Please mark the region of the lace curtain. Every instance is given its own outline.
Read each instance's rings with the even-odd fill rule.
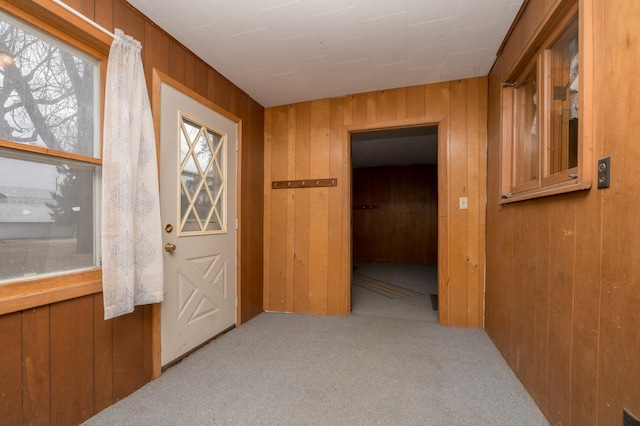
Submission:
[[[134,305],[160,302],[163,298],[163,277],[161,229],[156,150],[153,124],[140,53],[142,44],[117,29],[108,60],[105,100],[102,181],[102,259],[105,320],[134,311]]]

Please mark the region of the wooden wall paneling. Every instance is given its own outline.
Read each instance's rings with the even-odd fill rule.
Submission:
[[[407,118],[416,118],[425,116],[425,85],[419,85],[406,88],[406,114]]]
[[[367,112],[368,98],[366,93],[351,95],[352,103],[352,112],[351,117],[352,119],[351,124],[363,124],[367,122]]]
[[[551,246],[549,275],[551,282],[549,297],[549,335],[547,398],[548,416],[553,423],[571,424],[570,395],[571,343],[572,336],[571,331],[573,308],[573,291],[574,281],[576,216],[575,203],[571,202],[565,202],[554,206],[551,212],[551,238],[553,242]]]
[[[450,325],[449,299],[451,282],[450,271],[450,221],[449,217],[451,193],[450,188],[449,165],[450,151],[449,142],[450,138],[449,131],[449,118],[443,118],[438,122],[438,320],[441,325]],[[425,87],[425,113],[434,111],[438,107],[430,104],[438,99],[437,95],[443,92],[433,93],[435,88]],[[447,110],[442,117],[447,117],[449,105],[449,95],[439,98],[439,105],[445,105]]]
[[[396,115],[395,120],[403,120],[407,118],[407,88],[399,88],[395,90],[396,94]]]
[[[453,82],[447,82],[431,84],[424,86],[424,92],[425,98],[424,102],[425,114],[426,117],[448,117],[451,112],[452,98],[452,85],[466,84],[463,81]],[[444,124],[448,131],[453,124],[450,122],[440,122]],[[448,160],[449,152],[445,151],[446,155],[445,159]],[[449,140],[449,134],[447,132],[447,140]],[[457,101],[462,101],[465,99],[457,99]]]
[[[263,223],[264,210],[263,206],[265,150],[262,140],[264,136],[264,108],[248,97],[249,120],[247,125],[243,121],[243,129],[249,130],[249,136],[243,138],[243,166],[243,184],[249,184],[245,187],[242,198],[242,220],[244,224],[242,235],[242,304],[242,324],[262,312],[263,306],[263,271],[261,267],[264,253],[264,248],[262,244],[256,243],[256,236],[260,240],[264,230]]]
[[[169,55],[170,66],[169,73],[170,76],[181,84],[186,85],[187,76],[186,63],[186,57],[187,53],[181,45],[176,41],[172,39],[170,42]]]
[[[480,204],[479,188],[486,180],[480,178],[479,159],[479,148],[482,141],[486,140],[484,129],[486,125],[486,118],[484,114],[486,107],[486,96],[481,95],[481,87],[486,85],[486,81],[475,79],[468,80],[467,113],[467,186],[468,190],[467,261],[467,326],[475,328],[481,327],[482,323],[479,319],[480,306],[483,302],[480,297],[484,283],[478,274],[479,270],[479,264],[484,260],[479,258],[479,251],[480,237],[478,224],[479,218],[482,213],[480,209],[484,210],[484,205]],[[482,123],[480,119],[485,119]]]
[[[350,96],[347,96],[342,99],[343,105],[343,112],[344,116],[342,122],[346,126],[353,124],[353,107],[354,95]],[[344,137],[345,141],[349,143],[348,145],[350,149],[350,146],[350,141],[347,141],[348,138]],[[344,151],[351,153],[349,149]],[[341,124],[340,126],[341,131],[343,130]],[[342,134],[341,138],[346,135]],[[350,159],[350,154],[349,157]]]
[[[66,0],[64,3],[77,11],[87,17],[93,19],[95,15],[95,5],[93,1],[71,0]]]
[[[216,86],[216,76],[217,72],[214,69],[208,68],[207,73],[207,92],[206,97],[214,102],[215,102]]]
[[[327,281],[328,285],[327,304],[327,315],[340,315],[343,304],[340,290],[342,263],[344,257],[342,239],[342,227],[343,209],[341,193],[346,182],[340,179],[338,187],[332,187],[328,189],[328,205],[329,209],[328,220],[329,231],[328,236],[328,246]],[[351,165],[343,164],[342,158],[343,142],[344,102],[340,99],[331,99],[330,104],[329,141],[329,176],[340,178],[343,167],[350,167]]]
[[[449,220],[449,215],[457,205],[458,199],[452,200],[451,187],[446,184],[454,167],[448,163],[452,155],[452,146],[456,144],[458,158],[466,171],[467,161],[477,162],[478,180],[484,182],[485,175],[480,173],[480,157],[484,149],[485,129],[478,124],[486,115],[486,79],[482,78],[471,84],[473,93],[470,101],[466,98],[468,81],[462,81],[425,86],[423,91],[409,88],[397,90],[352,95],[340,100],[343,105],[343,164],[350,164],[350,148],[349,132],[398,126],[422,124],[422,122],[397,120],[398,115],[418,114],[407,103],[417,95],[425,105],[425,114],[432,114],[433,122],[439,122],[439,159],[438,178],[445,184],[439,189],[438,218],[438,236],[449,242],[450,229],[457,229],[459,221],[465,227],[461,243],[462,251],[454,253],[457,259],[462,262],[464,279],[455,281],[450,276],[453,267],[443,266],[438,269],[442,281],[441,295],[444,299],[441,305],[440,318],[442,324],[458,325],[481,324],[483,316],[481,298],[482,289],[480,264],[472,271],[478,276],[478,283],[471,291],[467,285],[469,274],[467,264],[468,226],[485,226],[480,212],[480,201],[476,200],[472,216],[465,210],[461,219],[452,226]],[[290,261],[294,263],[293,269],[294,311],[299,312],[297,301],[305,299],[308,307],[309,288],[307,279],[299,280],[298,276],[309,277],[302,258],[307,258],[309,253],[300,253],[300,247],[307,247],[310,239],[308,216],[309,203],[304,192],[296,189],[294,198],[288,199],[288,212],[293,213],[294,219],[288,219],[287,236],[293,236],[295,250],[284,259],[276,260],[271,252],[270,267]],[[290,106],[296,115],[294,120],[289,118],[289,135],[294,132],[286,151],[271,147],[271,163],[275,156],[288,158],[290,170],[294,166],[296,177],[300,174],[309,174],[311,165],[300,161],[309,157],[310,143],[310,132],[315,132],[313,124],[309,131],[301,131],[308,121],[316,121],[315,111],[307,112],[305,103]],[[351,247],[351,232],[350,217],[361,212],[354,213],[351,208],[350,167],[342,167],[342,175],[346,185],[340,191],[344,206],[349,206],[342,216],[342,247]],[[461,324],[450,321],[447,299],[450,292],[447,286],[456,287],[464,306],[456,318]],[[350,266],[343,260],[341,272],[341,287],[344,301],[349,301]],[[458,183],[457,191],[477,198],[482,190],[476,185],[473,195],[469,195],[469,179],[465,170],[464,176]],[[481,255],[481,245],[485,242],[479,227],[477,234],[471,233],[476,258]],[[451,255],[444,243],[437,256],[447,265]],[[467,145],[469,132],[479,132],[471,149]],[[276,194],[270,191],[271,198],[266,205],[273,210]],[[403,214],[408,221],[413,217],[414,212],[407,211]],[[331,233],[340,231],[329,228],[329,240],[336,238]],[[265,250],[272,246],[273,241],[265,241]],[[472,160],[468,159],[470,149],[475,153]],[[455,85],[462,88],[455,92],[450,88]],[[469,310],[468,300],[476,301]],[[455,102],[449,100],[452,95],[458,96]],[[470,108],[475,110],[472,115],[466,114]],[[268,235],[273,239],[273,225]],[[453,122],[460,126],[452,131]],[[345,252],[343,259],[349,259],[349,255]],[[425,250],[414,246],[414,251]],[[272,129],[269,138],[276,134]],[[353,216],[356,222],[361,218]],[[268,285],[275,285],[272,279]],[[385,212],[376,212],[383,216]],[[317,159],[323,162],[327,159]]]
[[[328,275],[329,241],[329,195],[330,187],[307,189],[310,199],[309,228],[309,301],[308,308],[310,314],[327,314],[328,304]],[[310,160],[311,158],[308,178],[324,178],[335,177],[330,175],[330,122],[331,104],[329,99],[311,102]]]
[[[377,122],[377,102],[376,96],[377,98],[376,92],[367,92],[366,95],[366,123],[373,123]]]
[[[0,316],[0,334],[3,342],[0,346],[0,418],[8,425],[17,425],[22,423],[23,408],[23,393],[19,391],[22,387],[22,315],[20,311],[15,313],[7,314]]]
[[[196,87],[196,59],[192,53],[186,50],[185,57],[185,85],[189,88],[197,92]],[[225,108],[226,109],[230,111],[229,109]]]
[[[602,199],[603,212],[602,225],[602,259],[599,356],[598,363],[598,394],[597,417],[600,424],[613,424],[620,421],[620,414],[624,407],[636,416],[640,416],[640,384],[637,379],[640,375],[640,360],[637,353],[640,342],[640,278],[640,267],[637,260],[640,252],[640,229],[638,219],[639,202],[635,195],[640,189],[637,164],[640,159],[640,148],[636,142],[640,124],[637,118],[640,113],[640,103],[632,88],[638,84],[639,80],[636,70],[640,63],[637,53],[640,43],[640,30],[633,19],[640,11],[640,4],[635,1],[626,0],[617,2],[607,1],[601,2],[602,36],[602,79],[602,99],[600,108],[602,155],[611,156],[612,187],[598,191]]]
[[[289,312],[294,312],[295,285],[296,255],[295,239],[296,235],[296,229],[294,224],[296,209],[296,190],[286,190],[286,235],[286,258],[281,260],[286,264],[286,310]],[[288,109],[288,130],[286,131],[287,139],[287,155],[283,157],[283,161],[286,157],[287,165],[286,173],[287,179],[296,180],[296,174],[297,113],[297,107],[292,105]]]
[[[545,203],[539,203],[537,215],[537,230],[536,234],[537,242],[536,269],[537,267],[535,302],[535,324],[533,350],[534,355],[532,368],[534,373],[530,390],[533,397],[542,409],[546,411],[547,399],[547,391],[549,348],[548,336],[549,332],[549,302],[551,281],[550,276],[551,234],[551,207]]]
[[[145,377],[144,354],[144,313],[142,307],[136,307],[134,312],[113,319],[113,367],[114,399],[117,401],[129,395],[150,380],[150,378]]]
[[[287,252],[287,202],[288,190],[276,191],[272,190],[270,184],[271,180],[287,180],[287,156],[282,154],[287,152],[288,144],[287,138],[288,130],[288,106],[273,109],[270,118],[270,149],[266,156],[270,157],[270,173],[265,185],[270,202],[269,223],[265,225],[265,229],[270,228],[270,238],[265,241],[270,241],[270,278],[268,288],[269,292],[265,299],[270,303],[264,309],[285,312]]]
[[[437,264],[437,171],[435,165],[415,165],[413,166],[387,166],[355,169],[353,176],[353,205],[379,205],[380,209],[353,209],[353,257],[355,262],[387,262]]]
[[[495,95],[500,93],[501,87],[501,59],[498,58],[491,71],[488,78],[488,110],[487,129],[488,133],[487,170],[500,170],[500,150],[494,148],[499,147],[500,139],[494,135],[500,135],[501,123],[501,97]],[[499,207],[497,203],[500,178],[498,173],[487,173],[486,238],[487,253],[486,260],[486,283],[505,282],[501,279],[502,270],[498,261],[497,256],[493,256],[493,249],[502,235],[498,227],[494,225],[494,220],[497,216]],[[505,312],[498,304],[499,296],[503,293],[494,286],[487,285],[485,293],[485,328],[490,338],[496,340],[496,330],[502,326],[502,322],[495,320],[494,312]],[[500,350],[502,347],[497,345]]]
[[[275,113],[275,109],[267,109],[264,113],[264,166],[262,184],[262,195],[264,206],[264,214],[262,218],[263,228],[264,249],[262,259],[262,272],[264,275],[262,287],[262,309],[270,309],[271,305],[271,290],[272,286],[271,267],[272,263],[271,258],[272,247],[271,246],[271,209],[272,199],[271,178],[272,174],[271,167],[271,151],[272,153],[271,141],[274,136],[272,124],[273,120],[272,118]],[[209,91],[211,91],[211,85],[209,85]],[[210,78],[212,73],[209,73]]]
[[[143,47],[146,46],[145,35],[145,18],[135,10],[126,2],[121,0],[117,1],[114,0],[114,27],[122,30],[125,34],[130,36],[139,41]]]
[[[102,294],[96,294],[93,298],[93,308],[94,312],[93,316],[94,326],[94,343],[93,347],[95,364],[94,369],[95,375],[94,379],[95,387],[94,392],[95,412],[99,412],[113,404],[114,400],[113,387],[113,347],[112,324],[112,320],[104,321],[104,306]]]
[[[468,170],[467,147],[465,142],[468,138],[467,115],[467,107],[466,100],[469,93],[467,81],[455,81],[450,83],[450,140],[450,177],[449,181],[451,198],[450,205],[450,227],[451,231],[449,249],[450,253],[450,275],[451,279],[449,299],[450,323],[467,326],[467,319],[468,295],[467,291],[468,269],[468,249],[467,245],[468,231],[468,220],[469,210],[460,210],[459,205],[459,197],[468,197]]]
[[[114,27],[113,23],[114,21],[113,17],[114,11],[114,0],[95,0],[94,5],[94,18],[95,22],[111,32],[113,32]],[[81,3],[85,3],[81,0],[76,0]],[[87,17],[92,18],[88,14]]]
[[[21,388],[22,396],[22,409],[23,415],[22,424],[49,424],[51,418],[50,403],[51,399],[50,376],[50,345],[49,322],[49,306],[44,306],[23,311],[22,316],[22,376],[23,380]]]
[[[143,370],[144,384],[151,380],[159,377],[161,373],[161,366],[156,364],[161,355],[161,349],[160,344],[161,332],[159,324],[160,314],[160,303],[157,304],[147,304],[141,306],[143,313],[143,322],[142,326],[143,334],[143,356],[142,360],[143,364]],[[153,359],[155,355],[158,359]]]
[[[95,385],[94,378],[94,312],[93,295],[57,303],[50,306],[50,330],[51,424],[78,424],[92,416],[95,412],[94,405],[94,391]]]
[[[310,237],[309,233],[310,227],[310,189],[295,189],[295,212],[292,225],[294,230],[294,293],[294,312],[301,313],[308,313],[309,293],[309,273]],[[311,102],[305,102],[296,105],[296,130],[295,175],[296,179],[307,179],[311,164],[310,151],[311,127]]]
[[[270,295],[272,287],[271,266],[272,262],[271,258],[273,247],[266,247],[267,244],[272,244],[271,231],[272,227],[271,222],[272,199],[273,197],[271,185],[272,177],[272,160],[271,156],[272,148],[272,139],[274,136],[274,130],[272,125],[275,109],[266,109],[264,115],[264,157],[263,184],[262,197],[264,209],[263,222],[263,241],[265,245],[262,266],[263,276],[262,301],[264,310],[271,310],[271,303]],[[211,84],[208,89],[211,90]]]
[[[216,78],[215,91],[216,89],[215,103],[225,109],[230,111],[231,99],[230,101],[231,93],[231,88],[232,84],[223,76],[220,73],[216,72]]]
[[[145,43],[142,50],[144,61],[144,65],[145,75],[150,94],[151,93],[152,75],[154,68],[164,73],[169,74],[171,69],[170,55],[167,55],[171,48],[171,42],[169,37],[157,27],[147,21],[145,24]]]
[[[388,230],[388,245],[375,244],[379,247],[386,247],[387,249],[383,256],[390,262],[397,262],[399,253],[405,253],[409,258],[411,249],[410,244],[414,238],[408,239],[407,227],[410,226],[408,218],[408,204],[411,203],[410,196],[410,170],[404,167],[392,167],[386,176],[389,180],[389,201],[386,203],[382,212],[384,216],[383,223],[381,228]]]
[[[486,228],[487,188],[486,184],[487,178],[487,128],[486,124],[488,121],[488,79],[478,86],[480,93],[478,100],[479,115],[478,120],[478,130],[481,134],[478,145],[478,177],[477,210],[476,224],[470,224],[470,226],[476,226],[478,231],[478,255],[477,253],[478,265],[477,276],[479,281],[476,298],[478,302],[477,316],[475,324],[480,328],[484,328],[484,320],[485,316],[484,307],[484,301],[486,284]]]
[[[375,121],[382,122],[397,120],[397,90],[383,90],[381,91],[375,92],[375,104],[376,108]]]
[[[523,320],[518,309],[522,307],[520,302],[522,291],[522,210],[516,210],[513,215],[512,242],[511,251],[512,259],[512,286],[509,295],[509,305],[511,308],[509,312],[508,344],[507,353],[511,362],[509,363],[518,375],[520,373],[519,346],[519,334]]]
[[[534,342],[536,319],[536,291],[538,282],[537,273],[538,238],[537,234],[538,216],[538,204],[532,204],[521,210],[520,225],[521,229],[520,236],[521,245],[520,250],[520,278],[513,281],[519,283],[519,287],[516,310],[519,321],[518,328],[518,348],[517,361],[519,376],[525,387],[531,389],[533,385],[535,376],[534,363],[535,351]]]
[[[598,369],[598,357],[600,297],[600,287],[602,244],[601,236],[602,222],[602,199],[598,197],[581,197],[576,202],[576,235],[575,286],[573,304],[574,308],[572,330],[571,375],[571,419],[574,424],[597,424],[597,387],[592,384],[597,383]]]

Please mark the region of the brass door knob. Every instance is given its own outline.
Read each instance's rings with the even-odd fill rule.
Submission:
[[[166,243],[164,247],[165,251],[170,253],[176,250],[176,245],[172,243]]]

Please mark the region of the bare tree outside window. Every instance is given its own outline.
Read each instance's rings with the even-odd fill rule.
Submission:
[[[98,128],[99,65],[98,61],[8,16],[0,15],[0,140],[73,154],[79,161],[65,161],[42,154],[26,152],[16,157],[16,151],[0,151],[0,258],[13,259],[9,269],[0,269],[0,280],[94,266],[95,237],[94,190],[98,167],[93,164],[82,165],[82,157],[99,157]],[[73,245],[73,250],[52,250],[52,246],[60,246],[64,240],[68,246]],[[58,252],[75,258],[52,261]],[[23,207],[32,202],[32,208]]]

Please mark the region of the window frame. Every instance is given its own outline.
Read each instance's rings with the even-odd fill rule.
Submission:
[[[578,1],[562,2],[538,28],[515,64],[505,75],[502,91],[501,138],[501,168],[500,191],[498,203],[503,204],[570,192],[590,189],[592,185],[591,161],[592,157],[592,124],[587,122],[591,114],[593,78],[591,8],[589,2],[582,2],[578,11]],[[550,50],[577,18],[579,51],[578,52],[580,77],[578,106],[580,113],[578,124],[578,133],[577,166],[549,175],[548,157],[550,109],[549,102],[552,90],[547,82],[550,74]],[[516,175],[518,164],[515,158],[516,152],[516,89],[519,81],[530,73],[533,68],[537,69],[538,93],[537,118],[538,136],[537,149],[538,171],[536,180],[517,185]]]
[[[103,112],[108,52],[112,41],[110,37],[72,13],[50,1],[42,0],[33,0],[29,2],[14,2],[10,0],[0,7],[2,12],[12,16],[96,59],[99,63],[100,75],[99,91],[100,95],[98,115],[100,115],[99,124],[100,145],[97,149],[102,153],[102,142],[101,138],[104,120]],[[102,271],[99,266],[92,269],[66,272],[27,279],[18,279],[0,285],[0,315],[96,293],[102,292]],[[33,154],[47,156],[100,166],[102,162],[102,155],[92,157],[52,150],[48,148],[32,146],[4,140],[0,140],[0,147],[7,150],[29,155]],[[96,210],[96,220],[99,220],[100,212]]]

